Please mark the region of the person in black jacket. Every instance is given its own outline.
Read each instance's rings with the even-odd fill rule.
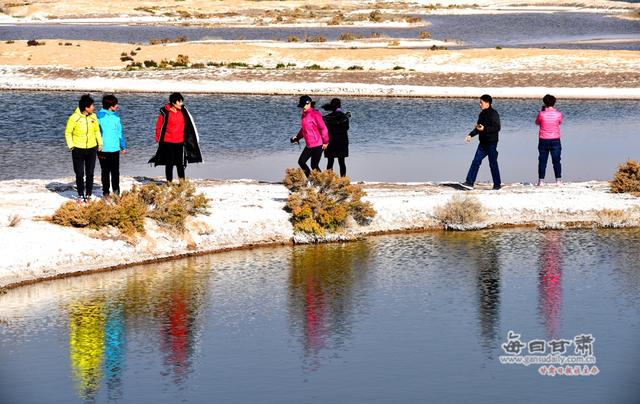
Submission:
[[[486,94],[481,96],[479,102],[481,110],[475,127],[465,138],[465,142],[469,143],[474,136],[479,135],[479,143],[475,155],[468,172],[465,182],[461,183],[462,187],[469,190],[473,189],[479,169],[483,159],[488,156],[491,173],[493,181],[493,189],[498,191],[501,187],[501,181],[497,158],[498,158],[497,144],[498,142],[498,135],[501,128],[499,115],[497,111],[492,108],[492,97]]]
[[[349,142],[348,138],[349,122],[350,113],[344,113],[341,108],[341,102],[339,98],[334,98],[327,104],[323,105],[323,109],[331,112],[323,117],[325,123],[328,129],[329,135],[329,143],[324,153],[327,160],[327,170],[333,170],[334,160],[337,157],[340,168],[340,177],[346,177],[346,167],[345,158],[348,157],[348,148]]]

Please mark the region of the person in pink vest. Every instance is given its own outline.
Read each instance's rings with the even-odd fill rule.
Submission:
[[[312,169],[320,171],[319,164],[323,151],[327,148],[329,141],[328,130],[322,117],[321,113],[314,108],[315,104],[308,95],[304,95],[299,98],[298,108],[302,108],[301,128],[297,135],[289,139],[293,143],[298,143],[301,138],[304,138],[306,145],[299,158],[298,163],[305,173],[308,178]],[[306,164],[309,159],[311,159],[311,170]]]
[[[548,94],[543,97],[544,106],[538,114],[535,123],[540,126],[538,149],[539,153],[538,176],[537,186],[543,186],[548,158],[551,153],[552,162],[557,185],[562,185],[561,164],[561,156],[560,125],[563,120],[563,114],[555,108],[556,98],[552,95]]]

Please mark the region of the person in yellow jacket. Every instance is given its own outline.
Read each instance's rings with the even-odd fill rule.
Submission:
[[[78,195],[77,199],[78,203],[90,201],[92,196],[94,173],[97,151],[102,151],[102,139],[98,120],[94,110],[94,100],[89,94],[81,95],[79,102],[79,106],[69,118],[66,125],[65,133],[65,137],[67,145],[72,154],[73,167],[76,178],[76,183]],[[86,174],[86,188],[85,185],[85,172]]]

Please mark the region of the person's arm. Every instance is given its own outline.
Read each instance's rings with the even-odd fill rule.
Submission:
[[[539,112],[536,118],[535,123],[536,125],[540,126],[542,121],[541,122],[542,118],[542,112]]]
[[[320,113],[318,113],[314,115],[314,119],[316,123],[318,129],[319,129],[323,144],[323,148],[326,148],[326,145],[328,145],[329,141],[328,129]]]
[[[158,142],[159,142],[161,131],[164,122],[163,115],[161,114],[159,114],[157,119],[155,131],[155,141]]]
[[[69,150],[73,150],[74,146],[73,141],[73,132],[75,125],[76,121],[72,119],[74,115],[70,116],[67,122],[65,130],[65,139]]]
[[[558,111],[559,112],[559,116],[558,125],[562,124],[563,120],[564,117],[562,112]]]
[[[99,126],[97,117],[93,114],[94,123],[93,128],[96,139],[98,146],[98,151],[102,151],[103,141],[100,126]]]
[[[118,117],[117,126],[119,134],[119,140],[120,148],[123,155],[126,151],[126,140],[123,133],[123,129],[121,120]]]

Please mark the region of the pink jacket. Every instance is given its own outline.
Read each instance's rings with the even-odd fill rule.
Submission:
[[[328,130],[320,112],[312,108],[302,113],[301,124],[301,128],[296,137],[297,139],[304,138],[306,145],[306,147],[311,148],[330,143],[329,142]]]
[[[536,119],[535,123],[540,126],[539,135],[540,139],[560,139],[560,125],[563,120],[563,114],[559,111],[552,107],[548,107],[541,111],[540,111]]]

